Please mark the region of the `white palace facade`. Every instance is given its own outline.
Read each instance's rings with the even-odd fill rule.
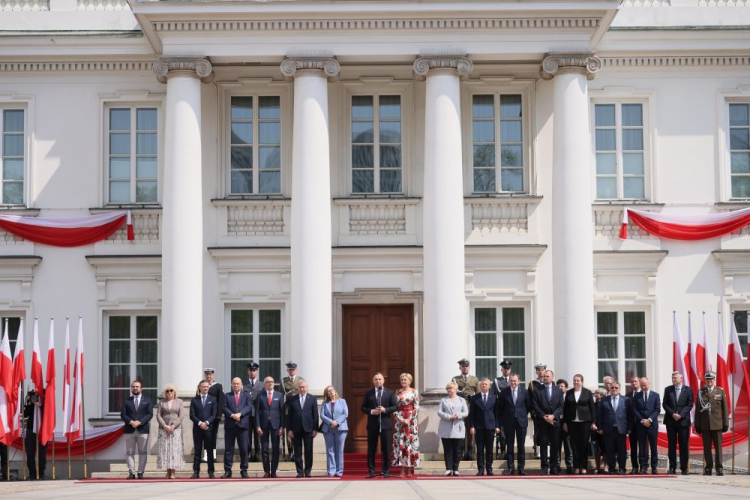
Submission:
[[[465,356],[478,376],[496,377],[500,360],[509,358],[523,381],[532,379],[534,363],[544,361],[562,379],[581,372],[591,388],[607,373],[627,382],[634,373],[651,378],[658,391],[671,382],[673,310],[686,338],[688,310],[697,332],[705,310],[710,344],[715,348],[719,311],[727,333],[733,312],[741,340],[746,346],[750,305],[750,227],[718,239],[681,243],[653,237],[633,226],[628,240],[617,238],[624,206],[672,214],[709,214],[750,206],[750,0],[428,0],[0,0],[0,153],[3,163],[0,213],[56,219],[131,209],[136,239],[128,242],[124,228],[103,242],[76,248],[45,247],[0,231],[0,315],[26,324],[26,346],[30,349],[33,318],[40,317],[40,344],[46,347],[50,316],[55,318],[57,352],[63,348],[66,315],[75,338],[78,314],[84,319],[86,417],[98,425],[116,418],[131,381],[138,376],[153,397],[172,382],[186,395],[193,392],[207,365],[227,388],[232,376],[246,376],[246,362],[259,361],[262,376],[283,377],[285,362],[293,360],[315,394],[332,382],[355,412],[374,372],[382,371],[394,387],[401,372],[410,371],[420,392],[442,391]],[[435,408],[424,412],[425,451],[437,451]]]

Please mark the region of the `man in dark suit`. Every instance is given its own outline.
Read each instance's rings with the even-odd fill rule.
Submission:
[[[264,478],[276,478],[279,459],[279,441],[283,434],[283,429],[286,425],[284,407],[285,407],[284,394],[280,392],[274,391],[274,379],[269,376],[264,379],[264,391],[258,395],[255,408],[255,418],[256,431],[260,437],[262,450],[262,458],[264,470]],[[270,437],[272,448],[272,458],[269,462],[268,450]]]
[[[214,397],[217,401],[217,415],[212,425],[211,442],[210,448],[206,448],[207,452],[212,452],[214,456],[214,461],[216,458],[217,442],[217,438],[219,431],[219,427],[222,417],[225,404],[225,395],[222,384],[219,383],[214,380],[215,374],[215,368],[204,368],[204,378],[209,384],[209,389],[208,394]]]
[[[627,455],[627,437],[632,431],[633,414],[631,400],[620,394],[620,383],[613,379],[610,388],[610,395],[603,398],[598,407],[596,423],[599,433],[604,435],[607,462],[610,474],[619,474],[624,475],[626,471]]]
[[[558,467],[559,443],[561,426],[560,421],[564,403],[564,392],[554,384],[554,373],[548,369],[544,374],[543,385],[535,389],[532,400],[535,417],[535,427],[538,431],[539,443],[541,451],[541,460],[542,474],[560,475],[560,471]]]
[[[289,436],[293,441],[295,462],[298,478],[305,477],[311,477],[313,458],[313,440],[316,436],[319,424],[318,407],[315,397],[308,394],[308,386],[304,379],[298,378],[296,385],[298,395],[291,398],[288,404],[287,424],[286,428]],[[304,464],[302,451],[304,443]]]
[[[649,453],[650,448],[651,459],[650,461],[652,474],[657,474],[658,455],[657,450],[658,426],[658,418],[661,409],[660,396],[655,392],[650,389],[650,382],[645,376],[640,379],[641,392],[635,395],[633,399],[636,432],[638,433],[639,448],[640,454],[639,458],[640,466],[640,473],[645,474],[647,470]]]
[[[511,374],[509,378],[509,387],[502,389],[499,397],[500,417],[501,423],[507,442],[507,460],[508,468],[507,475],[515,474],[514,461],[514,444],[518,449],[518,475],[525,476],[525,442],[528,425],[528,414],[531,408],[531,399],[528,392],[519,382],[519,375]]]
[[[640,470],[638,452],[638,439],[637,432],[634,431],[629,434],[630,453],[631,465],[632,469],[630,474],[638,474]],[[640,391],[640,378],[636,375],[634,375],[631,380],[631,391],[625,396],[631,400],[631,406],[633,406],[633,399]]]
[[[249,446],[251,453],[250,462],[259,462],[261,454],[260,447],[260,436],[253,430],[257,427],[255,423],[255,405],[258,397],[264,390],[264,386],[262,380],[260,380],[258,372],[259,368],[259,364],[255,362],[247,363],[248,378],[244,385],[244,391],[250,393],[253,410],[251,417],[251,425],[252,431]]]
[[[663,405],[665,412],[664,422],[666,427],[668,439],[668,457],[669,463],[668,474],[676,474],[676,450],[679,443],[680,455],[680,466],[682,475],[688,475],[689,447],[689,437],[691,421],[690,413],[693,406],[693,396],[691,387],[683,385],[683,378],[680,372],[674,371],[672,375],[672,385],[665,387]]]
[[[250,430],[250,416],[252,412],[251,401],[251,396],[242,390],[243,384],[239,377],[234,377],[232,381],[232,391],[225,395],[225,404],[223,411],[225,418],[225,424],[224,428],[225,438],[224,473],[221,478],[231,478],[234,454],[235,442],[239,445],[241,478],[247,478],[249,434]]]
[[[374,387],[365,394],[362,405],[361,411],[368,415],[367,428],[368,450],[367,454],[368,464],[368,478],[375,478],[375,458],[378,441],[380,438],[382,463],[381,474],[385,477],[390,477],[390,455],[392,423],[391,414],[398,410],[398,400],[393,391],[384,387],[384,376],[377,372],[373,378]]]
[[[47,446],[39,444],[37,432],[34,429],[41,429],[43,414],[43,405],[40,396],[33,390],[28,392],[24,405],[25,431],[24,442],[25,446],[27,467],[30,480],[45,479],[46,459]],[[37,444],[39,449],[38,465],[39,465],[37,472],[37,458],[36,456]],[[39,423],[35,422],[35,418],[39,418]]]
[[[492,469],[493,461],[493,447],[495,435],[500,433],[499,403],[497,398],[490,390],[490,380],[485,377],[480,382],[480,393],[475,395],[471,399],[471,407],[469,412],[470,428],[470,433],[474,436],[477,449],[477,476],[486,475],[491,476],[495,474]]]
[[[212,424],[216,420],[218,404],[215,398],[208,394],[209,388],[209,383],[204,379],[199,385],[199,395],[195,396],[191,401],[190,408],[190,419],[193,423],[193,440],[195,448],[194,452],[193,475],[190,477],[197,480],[200,476],[200,470],[201,456],[204,449],[208,450],[207,456],[208,470],[208,474],[209,478],[214,478],[214,456],[209,448],[212,442]]]
[[[500,363],[501,371],[501,375],[495,378],[492,388],[493,393],[499,398],[501,391],[509,386],[509,380],[513,363],[509,360],[504,360]],[[501,431],[496,440],[496,455],[501,460],[507,460],[508,441],[502,426]]]
[[[146,396],[142,395],[142,386],[140,381],[136,380],[131,385],[132,396],[125,400],[121,412],[121,418],[126,425],[124,429],[128,470],[129,470],[128,479],[136,479],[135,462],[135,451],[137,447],[139,462],[137,473],[137,479],[143,479],[147,461],[149,430],[149,423],[153,415],[153,402]]]

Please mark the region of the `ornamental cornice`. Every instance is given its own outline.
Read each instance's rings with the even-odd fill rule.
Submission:
[[[55,71],[76,72],[93,72],[142,71],[150,71],[154,62],[152,61],[47,61],[45,62],[0,62],[0,72],[51,72]]]
[[[542,62],[540,73],[541,77],[546,80],[551,80],[557,74],[561,72],[573,71],[585,74],[589,80],[593,80],[602,67],[602,60],[591,53],[549,53]]]
[[[186,75],[201,79],[203,83],[210,83],[214,77],[212,65],[209,60],[203,58],[185,57],[172,57],[161,59],[153,63],[152,69],[157,78],[160,83],[166,83],[169,77],[176,74]]]
[[[291,57],[284,60],[280,65],[280,70],[283,76],[288,79],[293,79],[297,71],[312,70],[322,71],[329,79],[334,79],[340,72],[340,65],[338,61],[331,57],[311,56],[313,57]]]
[[[608,57],[601,57],[602,66],[608,68],[641,68],[664,67],[719,66],[746,66],[750,65],[750,56],[723,55],[709,56],[686,56],[648,56],[644,57],[634,56]]]
[[[431,70],[439,70],[443,69],[455,71],[460,77],[465,77],[469,75],[473,69],[473,62],[464,54],[459,55],[423,55],[416,59],[413,64],[413,71],[417,79],[422,80],[426,77]]]

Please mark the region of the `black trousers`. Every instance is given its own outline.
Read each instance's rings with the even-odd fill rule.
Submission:
[[[538,429],[538,439],[541,450],[541,466],[542,470],[548,470],[550,467],[557,468],[559,457],[560,425],[551,425],[543,420],[539,420],[535,423]]]
[[[37,439],[37,434],[32,432],[27,432],[24,438],[26,450],[26,460],[30,478],[36,478],[36,461]],[[39,478],[43,477],[46,469],[46,446],[39,445]]]
[[[7,445],[0,443],[0,477],[3,481],[7,480],[8,452]]]
[[[639,463],[638,440],[638,436],[635,430],[629,435],[630,451],[631,465],[632,469],[637,471],[640,470]]]
[[[606,444],[607,455],[606,455],[609,472],[612,473],[618,470],[623,472],[626,470],[627,456],[627,434],[620,434],[617,429],[613,429],[612,434],[605,434],[604,437]]]
[[[680,468],[683,472],[688,470],[689,454],[689,426],[675,425],[667,426],[668,448],[668,461],[670,470],[676,470],[676,465],[677,461],[676,452],[677,446],[679,446],[680,454]]]
[[[527,427],[521,427],[517,422],[512,426],[504,426],[504,433],[506,437],[508,459],[507,457],[508,470],[514,470],[515,452],[514,448],[517,448],[518,452],[518,471],[524,471],[525,467],[525,442],[527,431]]]
[[[390,461],[391,429],[386,429],[378,430],[367,430],[367,437],[368,449],[367,454],[368,466],[368,470],[371,474],[375,474],[375,459],[378,442],[380,438],[381,456],[382,461],[381,470],[383,474],[390,472]]]
[[[205,431],[195,424],[193,427],[193,439],[195,448],[194,455],[193,470],[195,474],[200,472],[201,457],[204,449],[207,450],[207,469],[209,473],[214,473],[215,470],[213,453],[211,447],[213,439],[212,425]]]
[[[477,453],[477,467],[479,472],[485,471],[490,472],[492,471],[494,452],[493,448],[494,444],[495,433],[494,429],[476,429],[475,438]]]
[[[649,449],[650,451],[650,458],[651,468],[655,469],[658,464],[657,439],[658,435],[658,428],[655,423],[651,427],[647,428],[640,425],[637,426],[638,438],[639,456],[640,470],[644,470],[648,467],[649,461]]]
[[[217,439],[219,431],[219,427],[221,422],[221,418],[218,414],[216,418],[211,425],[211,438],[210,445],[206,444],[206,450],[210,451],[217,449]]]
[[[278,467],[280,442],[279,429],[273,429],[272,425],[267,425],[265,429],[262,429],[263,434],[260,438],[262,454],[262,459],[264,472],[269,473],[275,473]],[[269,462],[269,440],[270,440],[272,451],[272,455]]]
[[[300,432],[295,432],[293,436],[294,457],[296,468],[298,474],[303,473],[308,476],[311,472],[313,460],[313,440],[312,433],[302,431]],[[304,444],[304,464],[303,461],[303,455],[302,450]]]
[[[448,471],[458,471],[461,458],[461,448],[464,438],[442,438],[442,441],[444,449],[444,454],[446,469]]]
[[[568,428],[573,458],[573,468],[584,470],[588,468],[589,446],[591,422],[568,422]]]
[[[573,469],[573,451],[571,445],[569,433],[564,431],[561,428],[558,449],[558,455],[556,464],[556,468],[559,470],[561,467],[561,463],[564,450],[564,456],[566,468],[567,470]]]
[[[250,433],[252,437],[249,440],[249,451],[252,456],[256,458],[261,457],[261,452],[260,437],[255,430],[257,427],[255,419],[255,416],[251,416],[251,429],[254,430]]]
[[[235,444],[235,440],[239,446],[240,460],[240,470],[246,472],[248,468],[248,449],[249,429],[235,427],[227,429],[225,425],[225,443],[224,466],[225,472],[231,472],[233,463]]]

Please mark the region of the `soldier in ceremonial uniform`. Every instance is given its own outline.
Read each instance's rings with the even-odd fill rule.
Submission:
[[[510,386],[509,379],[512,369],[513,362],[509,360],[503,360],[500,364],[502,374],[495,379],[492,390],[498,399],[502,390]],[[501,431],[496,440],[496,458],[500,460],[507,460],[507,444],[504,430],[501,426]]]
[[[704,475],[711,475],[714,465],[718,476],[723,476],[722,434],[728,431],[729,422],[726,392],[722,388],[715,385],[715,372],[707,371],[704,376],[706,381],[706,386],[700,389],[695,414],[695,430],[702,438],[704,453]],[[712,457],[711,449],[713,443],[716,458]]]
[[[258,376],[259,364],[255,362],[251,362],[247,364],[248,376],[244,384],[244,392],[250,393],[253,408],[253,412],[251,416],[251,429],[255,430],[257,427],[255,424],[255,403],[257,398],[264,390],[264,383]],[[250,462],[261,462],[261,453],[260,438],[257,432],[252,431],[249,441]]]
[[[208,394],[217,399],[217,413],[216,418],[211,425],[212,429],[211,436],[211,450],[204,450],[204,453],[213,453],[214,459],[216,458],[216,447],[218,431],[225,404],[225,394],[222,385],[214,380],[215,370],[214,368],[205,368],[204,371],[205,379],[209,384]]]
[[[297,374],[297,363],[290,361],[286,365],[288,376],[283,378],[282,381],[283,390],[285,394],[285,415],[288,415],[288,407],[286,402],[288,402],[291,396],[297,396],[298,394],[296,383],[299,378]],[[294,450],[292,441],[285,431],[283,438],[287,444],[287,456],[286,461],[290,462],[294,462]]]
[[[528,389],[530,397],[532,397],[535,390],[543,387],[544,383],[543,380],[544,374],[547,369],[546,363],[540,363],[535,364],[535,369],[537,378],[528,383]],[[534,456],[533,454],[534,459],[539,459],[540,457],[538,434],[535,423],[534,427],[533,442]],[[532,407],[531,413],[531,417],[534,422],[536,422],[536,418]]]
[[[475,376],[469,375],[470,362],[465,358],[458,361],[459,368],[461,373],[459,375],[452,378],[452,382],[456,383],[458,387],[457,394],[467,401],[467,406],[470,406],[470,398],[480,392],[479,385],[479,379]],[[472,437],[470,433],[466,432],[463,457],[464,460],[473,460],[472,447]]]

